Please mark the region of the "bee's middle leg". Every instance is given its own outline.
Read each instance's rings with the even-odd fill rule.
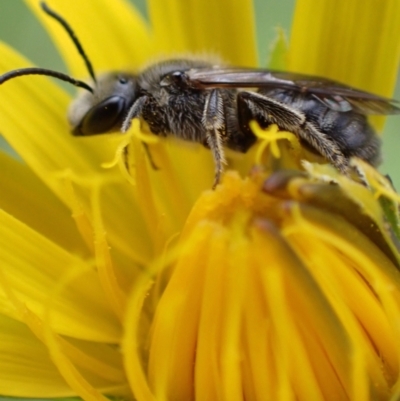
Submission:
[[[215,164],[215,176],[213,186],[213,190],[218,185],[223,169],[223,164],[226,163],[224,154],[223,143],[223,134],[226,128],[225,125],[224,108],[223,99],[218,89],[214,89],[208,94],[203,112],[202,123],[206,131],[206,142],[212,152]]]

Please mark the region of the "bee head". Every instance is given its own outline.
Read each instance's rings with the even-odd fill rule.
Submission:
[[[27,68],[17,69],[6,73],[0,76],[0,84],[15,78],[27,75],[44,75],[53,77],[67,82],[85,90],[76,99],[71,105],[68,114],[68,119],[70,123],[73,135],[82,136],[92,135],[121,130],[122,123],[125,115],[134,101],[136,96],[137,80],[136,76],[126,73],[111,73],[102,75],[97,79],[94,73],[94,69],[81,44],[69,24],[59,15],[42,2],[41,6],[44,12],[58,22],[65,30],[74,44],[85,64],[87,70],[92,80],[92,86],[86,83],[59,72],[42,68]]]
[[[116,131],[120,131],[124,118],[137,96],[137,77],[131,74],[113,72],[115,73],[107,73],[98,77],[92,93],[88,91],[82,92],[71,105],[68,114],[68,119],[72,128],[73,135],[79,136],[83,136],[99,134]]]

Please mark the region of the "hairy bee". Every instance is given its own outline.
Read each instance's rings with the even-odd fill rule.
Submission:
[[[0,84],[18,76],[35,74],[52,76],[87,90],[74,101],[68,113],[73,135],[92,135],[115,131],[127,132],[134,117],[145,120],[154,134],[163,136],[172,135],[185,140],[201,143],[211,150],[215,163],[215,176],[213,188],[218,184],[224,165],[224,147],[245,153],[255,142],[256,138],[249,127],[249,121],[256,120],[263,128],[275,122],[283,130],[291,131],[343,173],[348,174],[350,157],[356,156],[376,166],[380,160],[380,140],[366,119],[368,114],[396,114],[400,113],[395,101],[353,88],[325,78],[276,71],[219,66],[201,60],[181,59],[167,60],[153,64],[136,75],[123,72],[113,72],[96,78],[90,62],[77,38],[65,20],[42,3],[43,10],[63,26],[73,41],[84,60],[93,82],[92,86],[61,73],[40,68],[28,68],[11,71],[0,77]]]

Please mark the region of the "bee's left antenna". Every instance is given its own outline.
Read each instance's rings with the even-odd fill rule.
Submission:
[[[42,68],[30,67],[32,68],[24,68],[13,70],[0,76],[0,85],[9,80],[18,77],[28,75],[44,75],[53,77],[69,83],[73,85],[87,90],[93,93],[93,89],[89,85],[82,81],[77,80],[67,75],[60,72],[55,71]]]
[[[79,53],[82,57],[89,73],[95,84],[97,82],[92,65],[83,48],[80,42],[72,29],[66,20],[54,11],[49,8],[45,2],[41,2],[41,6],[44,12],[59,22],[64,28],[75,45]]]
[[[77,87],[80,87],[93,93],[94,89],[84,82],[73,78],[63,73],[43,68],[30,67],[28,68],[21,68],[6,73],[0,76],[0,85],[14,78],[27,75],[41,75],[50,76],[69,83]],[[42,9],[49,15],[57,20],[65,29],[75,45],[83,59],[91,77],[96,84],[96,78],[92,66],[79,41],[66,21],[60,16],[53,11],[43,2],[41,4]]]

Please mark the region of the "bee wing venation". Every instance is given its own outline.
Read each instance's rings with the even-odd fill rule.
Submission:
[[[223,87],[269,87],[292,88],[296,86],[295,82],[290,80],[288,76],[283,78],[271,71],[267,70],[227,68],[217,68],[213,69],[207,68],[200,68],[198,69],[191,69],[186,73],[192,84],[197,85],[200,87],[206,86]]]
[[[201,88],[214,87],[247,88],[276,88],[289,90],[302,93],[308,93],[331,109],[340,112],[346,112],[352,110],[357,111],[363,114],[400,114],[400,108],[396,105],[397,101],[360,90],[351,87],[326,78],[309,76],[307,75],[294,73],[260,69],[232,68],[221,68],[206,68],[192,69],[187,72],[188,79],[193,86]]]
[[[318,95],[312,94],[313,97],[322,103],[326,106],[335,111],[342,112],[347,112],[354,109],[351,103],[345,98],[341,96],[328,96]]]
[[[351,104],[354,110],[361,112],[362,114],[371,115],[375,114],[378,115],[383,115],[400,114],[400,108],[393,103],[397,103],[397,101],[389,99],[384,100],[374,99],[369,100],[365,99],[349,98],[348,100]]]

